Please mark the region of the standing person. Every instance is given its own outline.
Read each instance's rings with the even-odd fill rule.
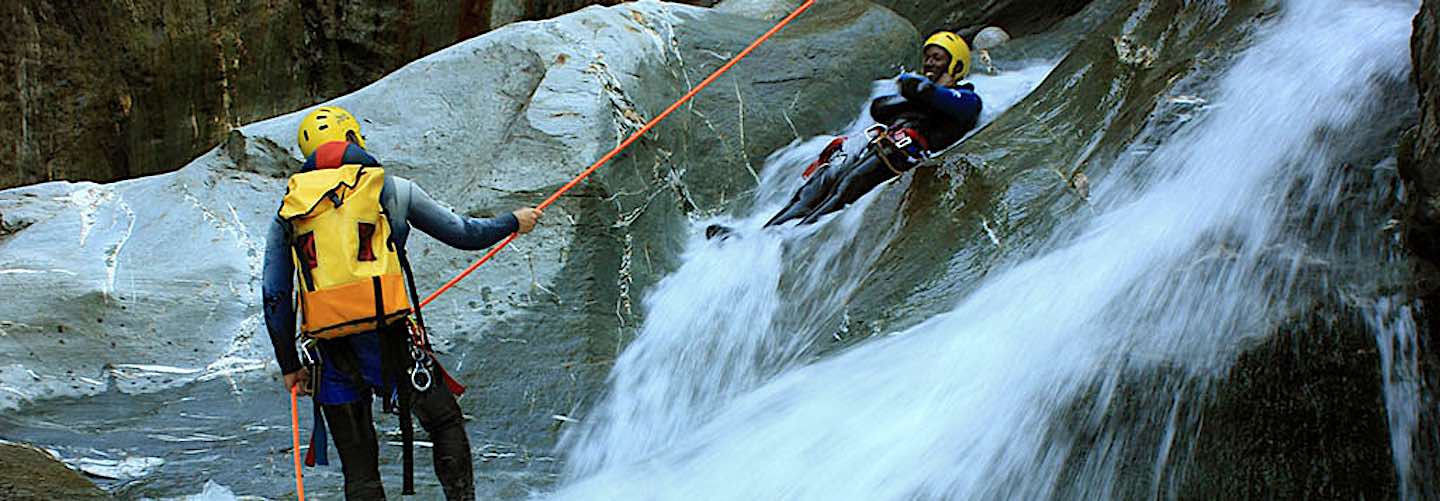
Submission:
[[[474,500],[472,455],[455,395],[462,391],[435,361],[412,306],[418,300],[404,250],[412,226],[448,245],[465,250],[483,250],[513,233],[530,233],[543,211],[528,207],[489,219],[461,217],[439,204],[414,182],[387,174],[366,150],[358,119],[338,106],[321,106],[301,121],[296,140],[306,160],[300,172],[292,176],[278,214],[270,223],[264,260],[262,297],[266,324],[287,389],[298,386],[318,404],[316,432],[306,463],[324,462],[327,423],[340,456],[347,500],[385,499],[378,467],[379,445],[372,414],[372,395],[379,395],[386,411],[398,410],[406,439],[406,488],[410,488],[409,413],[412,409],[433,443],[433,465],[448,500]],[[296,349],[296,304],[301,320],[300,348]]]

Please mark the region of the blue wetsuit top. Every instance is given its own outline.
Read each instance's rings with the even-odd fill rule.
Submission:
[[[901,94],[878,97],[871,104],[871,116],[875,121],[889,126],[904,125],[915,128],[925,139],[931,152],[941,150],[956,142],[977,125],[983,104],[972,84],[963,84],[953,87],[943,87],[935,84],[925,76],[912,73],[905,73],[897,78]]]

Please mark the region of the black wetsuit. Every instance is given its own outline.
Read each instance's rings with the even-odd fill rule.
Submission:
[[[887,125],[889,130],[914,129],[931,151],[944,149],[958,140],[977,125],[982,103],[970,84],[947,88],[936,86],[923,76],[907,74],[900,78],[901,95],[882,96],[871,102],[871,115],[878,123]],[[824,215],[843,209],[883,183],[914,167],[918,163],[915,158],[896,151],[885,152],[871,143],[858,155],[840,164],[827,166],[812,175],[784,208],[764,225],[768,227],[801,218],[801,224],[811,224]]]

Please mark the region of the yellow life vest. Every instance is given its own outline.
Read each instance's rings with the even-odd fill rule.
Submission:
[[[299,292],[303,336],[330,339],[373,330],[409,314],[410,304],[398,251],[390,240],[391,229],[380,201],[384,180],[383,168],[346,165],[337,168],[310,171],[292,175],[278,216],[291,223],[291,249],[300,283]]]

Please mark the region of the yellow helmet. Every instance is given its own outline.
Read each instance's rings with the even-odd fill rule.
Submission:
[[[971,58],[969,46],[962,38],[953,32],[939,31],[927,38],[922,46],[922,50],[932,44],[945,50],[950,56],[950,61],[947,73],[955,75],[958,80],[967,77],[971,69]]]
[[[317,148],[329,142],[344,141],[348,139],[349,134],[353,132],[355,142],[363,148],[365,144],[358,120],[346,110],[337,106],[322,106],[312,111],[303,118],[297,133],[297,141],[303,155],[308,158]]]

